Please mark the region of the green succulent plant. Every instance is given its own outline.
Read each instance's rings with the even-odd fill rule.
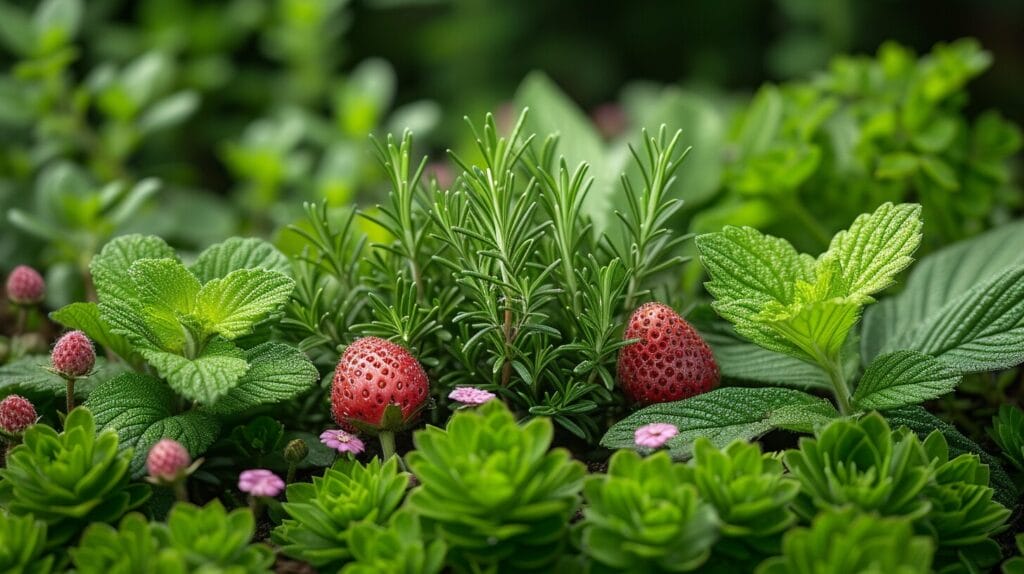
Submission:
[[[501,401],[490,401],[477,409],[460,411],[452,417],[446,429],[430,427],[415,434],[416,450],[407,455],[408,466],[422,483],[410,495],[406,505],[425,519],[426,528],[436,530],[449,547],[449,563],[457,572],[498,571],[540,571],[551,566],[567,544],[569,519],[578,506],[584,471],[583,464],[571,460],[568,452],[561,449],[549,451],[554,429],[548,419],[535,419],[520,425]]]
[[[718,536],[717,517],[713,506],[701,499],[696,487],[687,480],[688,468],[675,462],[664,451],[643,459],[633,451],[622,450],[612,455],[607,475],[593,475],[586,480],[584,492],[587,501],[580,533],[580,545],[585,556],[593,562],[593,570],[600,572],[681,572],[695,570],[710,557],[711,548]]]
[[[443,540],[436,539],[427,543],[419,517],[407,510],[400,510],[394,514],[386,527],[372,522],[362,522],[354,524],[350,532],[349,543],[353,561],[341,570],[342,574],[376,574],[382,572],[401,574],[436,574],[442,571],[445,562],[446,546]]]
[[[706,437],[697,440],[693,447],[694,457],[682,472],[683,479],[696,487],[700,496],[714,508],[718,517],[720,539],[714,547],[714,554],[738,563],[756,562],[766,556],[777,553],[782,535],[798,518],[789,506],[801,490],[798,482],[785,477],[782,462],[776,455],[762,453],[758,444],[735,441],[723,449],[716,449]]]
[[[1010,405],[1003,405],[1000,409],[998,414],[993,420],[993,425],[990,434],[999,447],[1006,461],[1010,462],[1019,472],[1024,472],[1024,410]]]
[[[22,516],[15,516],[0,510],[0,547],[0,571],[24,574],[47,574],[53,570],[54,557],[46,554],[47,525],[30,515]]]
[[[131,449],[119,450],[117,434],[111,431],[98,432],[91,411],[79,406],[66,417],[62,434],[43,424],[34,425],[25,431],[24,442],[9,453],[6,468],[0,471],[0,505],[15,515],[32,515],[46,523],[48,530],[47,548],[54,548],[66,544],[91,522],[115,522],[126,512],[141,505],[150,495],[149,487],[142,484],[129,484],[128,466],[132,456]]]
[[[862,514],[851,507],[836,511],[827,511],[817,517],[810,527],[791,530],[784,537],[782,555],[768,559],[757,568],[756,574],[922,574],[930,572],[933,555],[933,543],[928,537],[915,535],[910,521],[905,518],[884,518],[869,514]]]
[[[105,524],[92,525],[84,534],[80,545],[70,551],[72,561],[80,574],[122,573],[149,574],[200,572],[206,574],[252,574],[269,572],[275,557],[268,546],[249,543],[255,531],[254,515],[247,509],[238,509],[229,513],[216,500],[202,507],[180,502],[171,510],[166,523],[148,523],[141,514],[133,513],[124,517],[117,529]]]
[[[365,465],[352,459],[340,459],[320,477],[314,477],[312,483],[299,482],[289,485],[286,491],[287,501],[282,506],[288,517],[273,532],[273,539],[287,555],[304,560],[319,568],[336,569],[352,559],[352,551],[349,547],[349,530],[354,524],[362,522],[384,525],[402,501],[408,482],[408,475],[398,470],[397,459],[393,457],[383,464],[377,457]]]

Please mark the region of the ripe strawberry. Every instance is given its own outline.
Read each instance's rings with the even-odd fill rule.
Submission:
[[[94,366],[96,357],[94,347],[88,337],[82,331],[69,331],[58,340],[51,353],[53,371],[65,378],[73,379],[87,375]]]
[[[331,397],[333,417],[337,423],[348,430],[391,431],[399,430],[413,421],[428,397],[428,380],[425,372],[417,360],[403,347],[389,341],[375,337],[366,337],[357,340],[347,347],[337,366],[333,380]],[[389,409],[392,415],[384,417]],[[398,408],[388,409],[392,405]]]
[[[23,265],[19,265],[9,275],[6,282],[6,291],[8,299],[16,305],[28,306],[38,304],[45,298],[45,282],[41,275],[33,268]]]
[[[0,430],[13,434],[20,433],[36,422],[38,416],[32,403],[25,398],[19,395],[9,395],[0,402]]]
[[[693,327],[671,308],[663,304],[653,302],[642,305],[634,312],[628,324],[623,338],[640,340],[620,349],[617,369],[619,381],[627,397],[638,403],[656,403],[680,400],[709,391],[718,385],[720,376],[718,367],[710,348]]]

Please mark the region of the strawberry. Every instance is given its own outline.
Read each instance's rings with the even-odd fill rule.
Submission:
[[[636,310],[630,319],[624,335],[624,339],[640,339],[620,349],[617,368],[619,381],[628,398],[641,404],[668,402],[688,398],[711,390],[718,385],[720,377],[719,370],[710,348],[693,327],[671,308],[661,303],[651,302],[643,305]]]
[[[45,282],[41,275],[33,268],[23,265],[19,265],[9,275],[6,282],[6,291],[8,299],[16,305],[27,306],[38,304],[45,298]]]
[[[331,397],[333,417],[337,423],[348,430],[366,430],[374,432],[400,430],[413,422],[427,399],[429,386],[426,373],[416,359],[403,347],[392,342],[375,337],[366,337],[357,340],[348,346],[338,363],[333,380]]]

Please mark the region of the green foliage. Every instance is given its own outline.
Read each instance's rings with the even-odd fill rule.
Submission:
[[[990,430],[990,434],[999,447],[1005,460],[1009,462],[1020,472],[1024,472],[1024,411],[1009,405],[1003,405],[1000,409],[997,417],[993,418],[993,426]]]
[[[135,513],[125,516],[117,529],[105,524],[95,524],[86,531],[78,547],[69,551],[77,572],[84,573],[130,572],[141,574],[171,572],[194,572],[236,574],[269,572],[274,559],[271,549],[263,545],[249,545],[255,530],[255,522],[249,509],[240,509],[227,513],[219,501],[214,501],[203,507],[182,503],[176,504],[168,516],[167,523],[147,523],[142,515]]]
[[[695,485],[700,496],[715,509],[721,539],[715,545],[712,561],[723,559],[735,564],[754,565],[766,556],[778,554],[781,535],[796,522],[796,516],[789,508],[800,489],[799,483],[783,477],[783,465],[777,456],[762,453],[758,445],[737,440],[720,450],[715,448],[709,440],[701,438],[694,443],[693,458],[683,471],[683,481]]]
[[[645,459],[633,451],[622,450],[612,456],[607,475],[594,475],[588,478],[584,488],[587,503],[581,528],[581,547],[584,555],[595,563],[594,572],[681,572],[695,570],[707,560],[718,534],[714,507],[701,499],[696,488],[686,482],[685,466],[673,462],[667,454],[661,452]]]
[[[0,570],[7,572],[15,572],[27,574],[47,574],[53,570],[54,557],[46,554],[47,527],[45,523],[35,519],[32,515],[18,516],[11,515],[0,509],[0,540],[4,541],[0,549]]]
[[[394,514],[387,526],[380,526],[372,522],[360,522],[353,525],[349,540],[353,561],[340,570],[344,574],[375,574],[381,572],[389,572],[405,574],[439,574],[444,566],[446,548],[444,542],[438,539],[426,544],[419,517],[409,511],[399,511]]]
[[[339,460],[320,477],[314,477],[312,483],[299,482],[289,485],[286,492],[288,500],[281,506],[288,517],[273,532],[273,538],[287,555],[304,560],[319,568],[338,568],[353,559],[353,551],[350,547],[353,526],[360,523],[385,524],[402,501],[408,481],[408,474],[398,471],[397,459],[393,457],[383,464],[376,458],[366,465],[348,458]],[[369,552],[366,539],[360,539],[360,552]]]
[[[6,468],[0,470],[0,503],[11,513],[18,516],[31,515],[45,523],[48,529],[47,548],[57,548],[74,539],[85,527],[94,522],[115,522],[126,512],[141,505],[149,495],[149,486],[129,483],[129,466],[132,455],[131,450],[118,450],[118,436],[109,430],[98,433],[93,416],[87,408],[80,407],[68,414],[64,422],[64,432],[58,433],[49,426],[37,424],[25,431],[23,444],[16,447],[8,454]]]
[[[1018,534],[1015,539],[1016,548],[1018,555],[1012,557],[1002,564],[1002,569],[1003,574],[1019,574],[1024,571],[1024,534]]]
[[[894,408],[912,404],[917,404],[953,391],[959,383],[961,378],[959,373],[938,359],[915,351],[897,351],[877,358],[869,364],[854,393],[853,401],[857,408],[864,410]]]
[[[477,409],[457,412],[450,420],[446,430],[430,427],[415,434],[416,450],[407,455],[407,464],[422,483],[410,495],[407,506],[424,518],[427,530],[435,529],[448,546],[448,563],[460,573],[492,568],[501,571],[543,570],[554,563],[566,546],[569,519],[577,506],[584,473],[583,465],[571,460],[565,450],[548,451],[553,432],[550,420],[539,418],[520,426],[500,401],[490,401]]]
[[[757,574],[809,574],[823,572],[838,574],[875,573],[907,574],[931,572],[932,555],[934,550],[932,542],[926,536],[916,536],[909,520],[902,518],[883,518],[861,513],[852,508],[825,512],[816,518],[810,528],[800,528],[789,531],[784,538],[782,555],[768,560],[758,567]]]

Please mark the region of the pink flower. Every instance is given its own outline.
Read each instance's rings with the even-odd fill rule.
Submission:
[[[472,387],[458,387],[452,391],[448,396],[449,399],[468,405],[479,405],[496,398],[495,394],[488,391]]]
[[[364,451],[365,446],[361,439],[355,435],[340,429],[329,429],[320,434],[320,441],[327,446],[341,453],[350,453],[353,455],[358,455]]]
[[[52,350],[51,359],[54,371],[66,378],[76,378],[86,376],[93,369],[96,358],[95,350],[89,338],[82,331],[70,331],[59,339]]]
[[[192,461],[188,451],[178,442],[172,439],[164,438],[157,442],[149,451],[146,462],[149,475],[154,478],[169,481],[177,480],[185,473]]]
[[[664,423],[652,423],[639,427],[635,432],[635,445],[650,448],[658,448],[667,443],[670,439],[678,434],[678,428],[672,424]]]
[[[15,434],[20,433],[36,422],[38,416],[32,403],[25,398],[19,395],[12,394],[0,401],[0,430]]]
[[[20,265],[13,270],[7,279],[6,286],[7,297],[16,305],[33,305],[42,301],[45,296],[45,282],[41,275],[34,269],[24,265]]]
[[[284,489],[285,485],[284,481],[270,470],[262,469],[250,469],[240,473],[238,485],[239,490],[254,496],[275,497]]]

